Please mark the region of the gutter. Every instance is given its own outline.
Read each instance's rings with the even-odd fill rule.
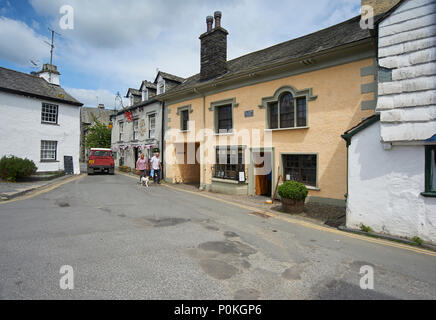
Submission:
[[[48,100],[60,103],[62,103],[76,106],[81,107],[84,105],[83,103],[66,100],[60,98],[56,98],[37,94],[11,89],[2,87],[0,87],[0,91],[4,91],[5,92],[19,95],[24,96],[37,98],[43,100]]]

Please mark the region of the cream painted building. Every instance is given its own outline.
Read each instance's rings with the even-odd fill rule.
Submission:
[[[345,206],[347,157],[346,146],[340,136],[343,132],[373,114],[376,106],[377,91],[375,69],[376,46],[374,37],[370,30],[361,28],[359,16],[329,28],[228,61],[226,57],[228,31],[221,27],[221,12],[216,12],[214,18],[207,17],[207,32],[201,35],[201,71],[161,97],[165,101],[166,115],[166,181],[173,183],[197,183],[202,189],[233,194],[263,195],[270,196],[275,187],[279,174],[286,180],[299,180],[309,187],[309,200]]]

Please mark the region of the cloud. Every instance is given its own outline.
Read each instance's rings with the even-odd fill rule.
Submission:
[[[121,91],[123,96],[129,87],[138,88],[142,80],[154,80],[156,68],[185,78],[200,71],[200,42],[198,38],[206,29],[205,17],[220,9],[223,14],[222,25],[229,31],[228,44],[228,60],[251,52],[316,31],[347,19],[359,14],[360,0],[307,0],[303,2],[298,0],[281,1],[277,0],[219,0],[214,2],[201,0],[167,0],[163,1],[147,0],[95,0],[91,1],[73,0],[67,2],[74,8],[74,30],[60,30],[59,21],[62,16],[59,12],[60,7],[67,3],[63,0],[29,0],[39,18],[40,25],[48,24],[63,35],[56,38],[55,61],[69,87],[93,89],[104,88],[109,92]],[[22,48],[27,41],[13,41],[7,49],[0,41],[0,51],[9,53],[7,60],[15,59],[15,52],[22,54],[34,50],[34,45],[26,48]],[[79,92],[92,106],[96,103],[95,92]],[[32,37],[33,44],[39,36],[26,25],[17,21]],[[105,96],[110,101],[114,101],[114,97],[100,93],[101,97]],[[28,60],[21,56],[21,62]],[[69,78],[74,78],[75,82],[70,82]]]
[[[86,106],[96,106],[99,104],[104,104],[107,109],[115,109],[113,108],[122,109],[119,103],[115,101],[116,94],[104,89],[98,89],[96,90],[88,89],[68,88],[68,87],[64,89],[70,94],[77,100],[84,104]],[[123,99],[125,106],[127,102],[127,99]]]
[[[38,34],[31,28],[23,22],[4,17],[0,17],[0,59],[6,60],[21,66],[30,66],[30,60],[37,60],[41,61],[49,56],[49,51],[48,46],[43,42],[48,40],[48,39]]]

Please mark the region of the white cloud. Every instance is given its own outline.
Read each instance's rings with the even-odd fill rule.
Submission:
[[[104,89],[92,90],[93,89],[88,89],[68,88],[68,87],[64,89],[77,100],[84,104],[86,106],[96,106],[99,104],[104,104],[107,109],[115,109],[113,108],[122,109],[119,103],[115,101],[116,94]],[[123,98],[124,102],[123,102],[125,106],[128,100]]]
[[[48,39],[35,33],[35,31],[23,22],[4,17],[0,17],[0,58],[14,63],[21,66],[30,66],[30,60],[38,60],[40,61],[47,57],[49,53],[49,47],[43,42],[48,40]]]
[[[74,30],[59,30],[60,7],[65,4],[65,0],[30,0],[31,4],[39,16],[63,35],[56,38],[55,61],[61,70],[73,70],[85,79],[98,79],[91,84],[93,88],[105,88],[115,91],[120,90],[123,96],[129,87],[139,87],[141,80],[154,80],[157,68],[186,78],[200,71],[200,42],[198,38],[206,29],[205,17],[217,10],[223,11],[222,25],[229,31],[228,44],[228,60],[324,28],[352,17],[358,14],[360,0],[290,0],[286,1],[272,0],[221,0],[212,2],[200,0],[168,0],[164,1],[146,0],[95,0],[91,1],[73,0],[67,2],[74,8]],[[15,53],[25,53],[35,50],[37,34],[21,22],[21,29],[34,36],[30,47],[21,48],[28,41],[12,41],[9,47],[4,47],[4,41],[0,42],[0,49],[7,60],[16,59]],[[75,92],[82,95],[85,103],[96,104],[95,92]],[[100,96],[109,101],[114,102],[114,97],[100,92]],[[74,83],[71,87],[80,87],[81,84]],[[17,60],[27,61],[24,56]],[[69,74],[63,73],[63,77],[67,78]],[[48,51],[42,42],[44,50]]]

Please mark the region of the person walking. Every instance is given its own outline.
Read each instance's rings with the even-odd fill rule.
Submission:
[[[141,184],[141,179],[146,176],[148,168],[148,164],[147,159],[146,160],[143,153],[141,153],[140,157],[137,161],[136,166],[136,170],[139,171],[140,178],[140,182]]]
[[[151,162],[151,169],[152,169],[154,173],[153,176],[153,180],[155,184],[156,182],[159,184],[160,184],[160,176],[162,168],[160,156],[160,153],[156,151],[155,156],[152,157]]]

